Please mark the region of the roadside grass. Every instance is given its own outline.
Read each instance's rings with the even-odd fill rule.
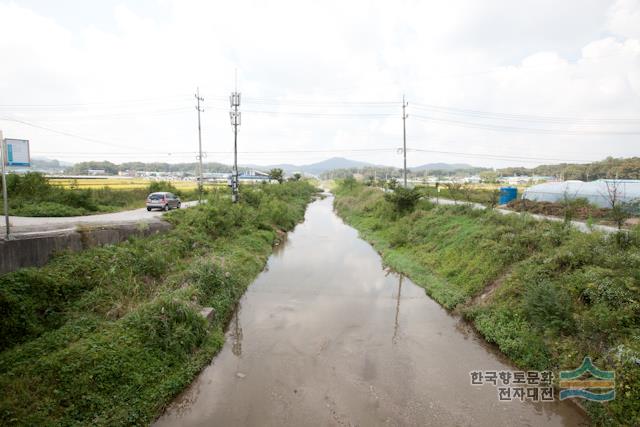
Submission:
[[[123,189],[104,185],[100,187],[81,188],[72,184],[67,188],[57,185],[40,173],[28,173],[23,175],[10,174],[7,178],[7,182],[10,214],[19,216],[42,217],[53,217],[78,216],[120,211],[144,207],[146,198],[150,192],[161,191],[168,191],[180,195],[184,200],[197,198],[195,189],[179,189],[171,183],[162,181],[146,182],[146,186]]]
[[[559,222],[540,221],[461,206],[437,206],[421,200],[412,212],[399,213],[380,191],[358,185],[337,187],[335,206],[338,213],[381,253],[385,263],[408,276],[445,308],[454,309],[471,321],[487,341],[494,343],[520,368],[557,371],[576,369],[585,356],[591,356],[598,368],[616,371],[616,399],[605,404],[587,402],[586,406],[593,421],[599,425],[640,425],[640,229],[609,235],[580,232]],[[485,298],[477,297],[494,283],[500,284]]]
[[[208,203],[191,209],[171,212],[167,217],[175,226],[168,232],[144,238],[133,238],[122,244],[95,248],[76,254],[62,254],[41,269],[31,268],[0,276],[0,342],[3,350],[0,354],[0,425],[146,425],[156,417],[170,400],[184,388],[221,347],[224,341],[224,329],[245,289],[265,265],[279,230],[289,230],[303,218],[305,208],[315,191],[308,183],[298,182],[245,189],[243,203],[232,205],[226,192],[211,193]],[[216,314],[211,325],[199,315],[202,306],[214,307]]]

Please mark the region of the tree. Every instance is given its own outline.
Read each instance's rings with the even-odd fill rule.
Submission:
[[[450,196],[456,203],[459,198],[462,185],[461,183],[451,182],[453,183],[446,183],[445,185],[448,191]]]
[[[471,198],[473,194],[473,189],[470,184],[465,183],[461,185],[460,190],[461,193],[464,197],[467,203],[471,203]]]
[[[479,175],[482,181],[488,183],[494,183],[498,182],[498,175],[496,172],[492,171],[484,171],[479,173]]]
[[[500,191],[497,189],[492,189],[494,190],[489,190],[487,199],[487,203],[490,208],[495,208],[498,204],[499,203]]]
[[[606,190],[606,194],[604,194],[610,209],[610,216],[620,230],[630,214],[624,209],[623,194],[623,190],[620,181],[616,180],[605,180]]]
[[[303,176],[299,173],[294,173],[291,179],[293,181],[300,181],[302,177]]]
[[[274,168],[269,171],[269,177],[271,180],[275,180],[279,182],[277,183],[282,183],[284,179],[284,173],[282,169],[280,168]]]
[[[416,188],[409,189],[402,187],[398,187],[393,192],[387,193],[384,196],[387,201],[391,203],[396,211],[400,213],[405,213],[413,211],[421,196],[420,192]]]
[[[387,185],[388,189],[393,190],[397,188],[398,186],[398,180],[394,177],[393,177],[388,180]]]
[[[356,184],[357,183],[355,177],[354,179],[353,175],[348,175],[350,176],[346,176],[343,181],[343,186],[351,190]]]
[[[576,213],[576,205],[575,201],[576,199],[577,193],[570,195],[566,190],[563,194],[562,202],[563,208],[564,223],[566,226],[570,225]]]

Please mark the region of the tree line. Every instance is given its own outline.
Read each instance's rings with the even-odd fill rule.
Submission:
[[[640,179],[640,157],[622,158],[609,157],[601,161],[581,164],[570,164],[566,163],[549,165],[541,165],[533,168],[519,167],[511,167],[495,169],[474,167],[470,168],[447,170],[431,170],[407,171],[410,179],[419,179],[428,175],[442,178],[449,177],[460,177],[478,174],[484,181],[494,181],[503,176],[550,176],[558,179],[590,181],[601,179]],[[355,175],[361,175],[367,178],[375,176],[379,179],[401,178],[403,173],[402,168],[386,167],[363,167],[361,168],[354,168],[336,169],[322,173],[320,177],[324,179],[342,179]]]

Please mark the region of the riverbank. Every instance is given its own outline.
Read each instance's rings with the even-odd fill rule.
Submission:
[[[376,251],[333,212],[333,197],[310,203],[303,222],[287,235],[287,240],[269,259],[267,266],[250,286],[239,303],[228,330],[225,346],[185,392],[178,396],[152,427],[220,425],[225,426],[453,426],[506,426],[519,425],[559,427],[584,427],[586,419],[578,409],[566,402],[546,403],[543,412],[536,402],[508,403],[499,401],[497,388],[492,386],[478,387],[470,384],[469,372],[480,369],[512,370],[513,366],[472,332],[458,316],[451,316],[408,278],[384,268]]]
[[[598,233],[584,234],[562,224],[498,214],[489,210],[478,210],[463,206],[438,206],[420,200],[414,210],[401,212],[377,190],[356,184],[337,188],[335,207],[338,213],[380,252],[386,264],[410,277],[435,300],[448,309],[458,311],[473,323],[479,332],[521,368],[554,371],[575,369],[588,354],[597,367],[616,371],[616,399],[606,404],[586,405],[594,422],[598,424],[636,424],[640,419],[640,340],[639,336],[640,292],[640,235],[638,231],[608,236]]]
[[[305,208],[315,191],[311,184],[296,182],[244,190],[243,203],[232,205],[227,194],[214,193],[208,203],[191,209],[171,212],[167,217],[175,226],[168,232],[150,237],[130,240],[118,245],[90,249],[77,254],[62,254],[42,268],[23,269],[0,277],[0,347],[0,425],[146,425],[156,417],[171,398],[183,390],[224,344],[224,329],[239,298],[264,266],[282,232],[292,229],[304,216]],[[210,323],[199,314],[202,307],[213,307],[215,315]]]

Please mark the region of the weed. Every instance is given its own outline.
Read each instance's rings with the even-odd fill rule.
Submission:
[[[24,269],[0,277],[0,425],[148,425],[174,395],[180,392],[221,347],[224,341],[223,330],[238,300],[254,277],[262,270],[271,251],[276,228],[288,230],[301,220],[315,189],[304,181],[260,187],[261,194],[232,206],[226,192],[212,192],[207,203],[190,209],[171,212],[168,217],[175,227],[164,233],[143,238],[133,237],[118,245],[95,247],[75,254],[61,254],[44,267]],[[199,316],[199,308],[204,305],[216,308],[216,319],[211,325]],[[280,207],[276,215],[269,210],[277,202]]]
[[[580,232],[559,222],[537,221],[461,206],[437,206],[419,202],[411,215],[398,215],[393,203],[379,191],[360,185],[337,187],[335,206],[338,213],[383,254],[384,262],[410,277],[434,299],[448,309],[458,308],[488,341],[494,343],[521,368],[544,370],[574,369],[589,354],[599,368],[616,370],[616,399],[605,405],[587,405],[594,423],[608,425],[640,425],[640,370],[635,356],[622,359],[612,356],[612,349],[630,347],[640,354],[640,228],[610,235]],[[487,299],[473,298],[501,277],[500,284]],[[582,200],[569,207],[577,212],[589,208]]]

